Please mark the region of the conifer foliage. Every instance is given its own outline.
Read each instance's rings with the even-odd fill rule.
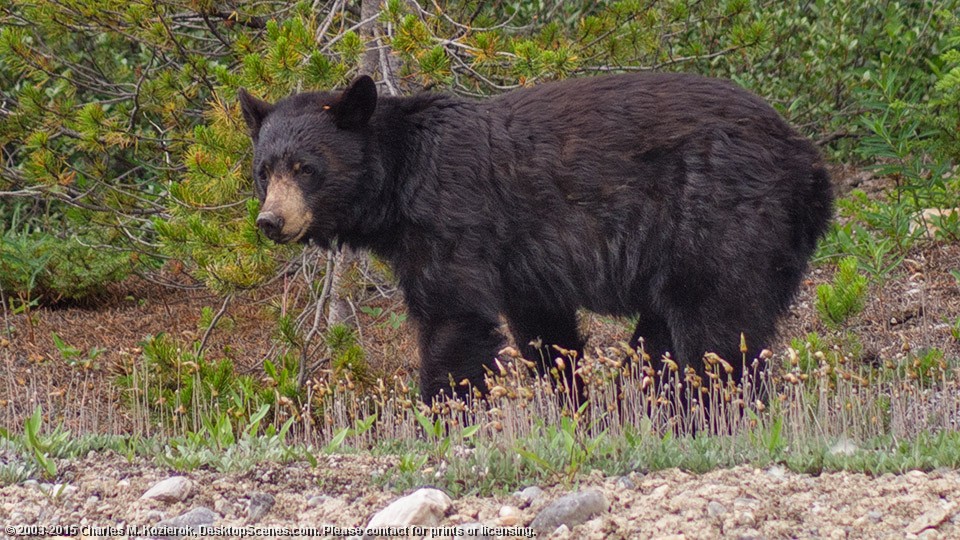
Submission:
[[[251,151],[235,98],[240,87],[271,101],[293,92],[342,86],[362,71],[371,71],[389,93],[443,90],[470,96],[484,96],[545,80],[620,71],[681,70],[731,77],[770,100],[811,136],[844,141],[859,130],[854,92],[885,66],[896,66],[900,73],[928,75],[927,61],[937,54],[950,9],[942,3],[916,2],[905,5],[874,0],[787,3],[744,0],[503,1],[449,0],[316,0],[309,2],[254,0],[0,0],[0,270],[0,286],[9,295],[36,287],[50,297],[81,297],[107,282],[172,261],[220,292],[251,288],[270,279],[296,249],[277,247],[256,232],[249,166]]]

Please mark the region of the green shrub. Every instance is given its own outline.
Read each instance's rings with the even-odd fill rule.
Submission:
[[[832,284],[822,284],[817,287],[817,296],[816,307],[819,314],[824,323],[833,328],[839,328],[850,318],[856,315],[863,309],[867,290],[867,278],[859,273],[857,259],[853,257],[846,257],[840,263]]]
[[[61,300],[78,300],[103,291],[106,285],[124,279],[135,266],[136,257],[130,252],[112,248],[94,234],[59,237],[43,229],[20,222],[19,211],[15,210],[8,225],[0,224],[0,285],[7,295],[14,296],[24,301],[31,299],[47,302],[55,302]]]

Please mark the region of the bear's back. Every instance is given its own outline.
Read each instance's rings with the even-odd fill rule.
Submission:
[[[632,73],[550,82],[505,93],[484,103],[490,110],[509,117],[509,123],[522,129],[547,129],[575,130],[598,134],[620,134],[625,137],[656,138],[683,136],[716,125],[729,124],[761,130],[768,136],[793,139],[797,135],[772,107],[755,95],[730,81],[680,73]]]

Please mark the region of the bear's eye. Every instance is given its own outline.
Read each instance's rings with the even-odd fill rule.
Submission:
[[[311,176],[317,171],[314,167],[308,164],[304,163],[299,165],[299,171],[302,175],[307,176]]]

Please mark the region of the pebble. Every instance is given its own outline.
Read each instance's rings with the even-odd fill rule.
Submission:
[[[257,522],[274,506],[275,502],[274,496],[270,494],[262,492],[256,492],[251,495],[248,504],[248,510],[247,514],[249,522]]]
[[[565,525],[570,528],[582,523],[607,510],[608,502],[601,492],[594,490],[588,490],[567,495],[551,503],[538,514],[531,525],[534,530],[543,534],[553,532],[560,526]]]
[[[670,486],[665,484],[656,488],[650,493],[650,497],[655,499],[659,499],[664,498],[669,491]]]
[[[153,499],[165,502],[175,502],[182,501],[189,497],[192,491],[193,486],[191,481],[187,478],[183,476],[174,476],[157,483],[140,497],[142,499]]]
[[[908,526],[904,531],[908,534],[919,534],[925,530],[937,527],[947,520],[948,516],[948,511],[943,508],[934,508],[921,515]]]
[[[719,517],[727,513],[726,507],[722,504],[716,501],[710,501],[707,506],[707,512],[709,516],[714,517]]]
[[[316,507],[321,505],[329,499],[329,497],[325,495],[315,495],[308,498],[306,502],[307,507]]]
[[[541,499],[545,492],[538,486],[530,486],[514,494],[519,497],[522,502],[521,507],[527,507]]]
[[[217,514],[211,510],[205,507],[196,507],[181,515],[156,523],[156,527],[176,527],[191,528],[194,532],[198,530],[200,526],[207,526],[212,525],[220,518]],[[139,540],[144,540],[141,536]],[[172,537],[162,537],[166,539]]]
[[[69,484],[55,483],[57,484],[44,483],[39,485],[40,491],[47,495],[54,497],[66,497],[71,495],[77,491],[77,487]]]
[[[625,476],[622,476],[616,480],[616,485],[618,489],[633,491],[637,489],[636,483],[630,478]]]
[[[928,476],[926,472],[919,470],[911,470],[904,475],[908,480],[915,483],[918,482],[926,481]]]
[[[236,508],[231,502],[224,498],[218,497],[214,502],[214,511],[223,516],[233,516],[236,512]]]
[[[144,515],[146,522],[153,523],[161,521],[165,518],[165,514],[159,510],[152,509],[147,511]]]
[[[873,523],[880,523],[883,518],[883,513],[876,511],[871,511],[860,517],[855,519],[851,524],[855,527],[861,527],[868,522]]]
[[[513,506],[505,505],[500,508],[498,515],[497,523],[502,526],[514,526],[520,522],[521,516],[520,510]]]
[[[768,478],[778,482],[782,481],[786,479],[786,470],[783,466],[775,465],[769,468],[765,473]]]

